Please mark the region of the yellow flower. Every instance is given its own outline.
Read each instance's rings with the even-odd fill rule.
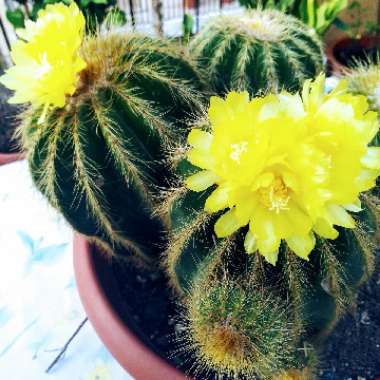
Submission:
[[[192,147],[188,154],[188,160],[202,170],[186,179],[186,186],[197,193],[214,185],[214,190],[205,202],[205,210],[209,212],[228,210],[216,221],[215,230],[218,237],[226,237],[244,226],[250,225],[245,240],[245,249],[249,254],[258,250],[272,265],[276,263],[281,240],[285,240],[289,248],[298,256],[307,259],[315,244],[315,234],[333,240],[339,235],[334,226],[354,228],[356,224],[348,211],[360,211],[359,194],[373,187],[380,172],[380,148],[367,147],[378,131],[377,113],[369,111],[365,97],[348,94],[344,81],[330,94],[324,94],[325,77],[321,74],[314,82],[310,80],[305,83],[301,96],[284,92],[250,100],[247,92],[228,94],[225,100],[217,97],[212,98],[208,114],[211,127],[209,131],[193,129],[189,135],[188,142]]]
[[[65,106],[65,96],[74,94],[78,80],[78,73],[87,66],[78,53],[83,40],[85,23],[84,16],[73,1],[69,6],[60,3],[47,6],[44,10],[39,11],[37,22],[27,21],[24,29],[17,31],[20,38],[13,46],[11,54],[14,64],[0,79],[0,82],[10,89],[15,91],[14,96],[10,99],[10,103],[25,103],[29,102],[36,107],[45,106],[45,111],[48,106],[59,107]]]

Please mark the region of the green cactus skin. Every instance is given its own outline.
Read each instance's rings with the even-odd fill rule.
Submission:
[[[82,48],[82,55],[88,66],[81,74],[80,83],[75,94],[67,99],[65,107],[49,111],[42,124],[38,122],[41,112],[30,111],[19,131],[27,152],[33,179],[37,187],[64,216],[74,229],[102,244],[109,252],[130,253],[147,263],[159,257],[157,246],[162,243],[163,221],[152,215],[152,203],[158,188],[167,186],[168,166],[165,160],[165,151],[183,139],[185,126],[179,120],[189,118],[199,111],[203,100],[203,85],[192,63],[176,44],[135,34],[123,35],[116,34],[87,38]]]
[[[299,89],[306,78],[314,77],[323,70],[323,56],[322,45],[315,32],[293,17],[274,10],[253,10],[241,16],[220,16],[210,22],[193,40],[190,47],[192,53],[207,74],[211,83],[218,94],[222,95],[231,90],[247,90],[253,95],[260,93],[264,90],[273,91],[284,89],[291,91]]]

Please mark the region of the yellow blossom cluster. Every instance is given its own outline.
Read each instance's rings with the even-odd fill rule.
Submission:
[[[205,204],[205,210],[211,213],[226,210],[215,224],[215,231],[218,237],[227,237],[242,227],[250,225],[244,241],[247,253],[258,251],[272,264],[276,263],[282,239],[296,255],[306,260],[316,244],[316,234],[326,239],[335,239],[339,235],[335,227],[355,228],[355,222],[350,213],[361,211],[359,194],[373,187],[380,172],[380,148],[368,146],[378,131],[377,113],[368,111],[366,97],[349,94],[343,80],[333,92],[325,94],[325,77],[321,74],[315,81],[307,80],[301,94],[292,94],[285,92],[250,99],[247,92],[230,92],[225,99],[212,97],[209,111],[210,130],[193,129],[187,138],[191,148],[188,154],[188,160],[201,170],[186,179],[186,184],[189,189],[200,192],[214,185],[214,189]]]

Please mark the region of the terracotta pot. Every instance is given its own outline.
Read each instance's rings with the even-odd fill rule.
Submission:
[[[326,48],[326,54],[331,70],[333,74],[339,74],[345,71],[347,67],[344,62],[340,61],[338,55],[337,55],[339,51],[350,51],[354,47],[358,49],[362,49],[364,51],[378,46],[380,50],[380,36],[364,36],[359,39],[354,39],[346,37],[330,44]]]
[[[24,155],[21,153],[0,153],[0,165],[8,164],[13,162],[24,158]]]
[[[118,300],[120,296],[112,274],[109,262],[80,234],[74,234],[74,268],[77,285],[80,297],[88,317],[100,338],[108,349],[124,369],[137,380],[186,380],[186,376],[152,351],[121,319],[117,310]]]
[[[197,4],[197,0],[185,0],[184,5],[185,3],[185,8],[190,9],[195,9]],[[228,4],[233,2],[233,0],[222,0],[222,1],[221,5]],[[198,2],[199,6],[205,5],[204,4],[203,0],[198,0]]]

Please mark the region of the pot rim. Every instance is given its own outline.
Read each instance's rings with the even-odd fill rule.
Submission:
[[[25,157],[23,153],[17,153],[19,152],[13,153],[1,153],[0,151],[0,166],[3,165],[11,163],[22,159]]]
[[[96,259],[93,247],[86,237],[76,232],[74,234],[73,255],[75,276],[79,295],[87,315],[96,332],[102,341],[123,368],[137,380],[155,380],[159,379],[166,380],[183,380],[188,379],[185,374],[181,372],[155,353],[140,339],[136,335],[121,319],[108,298],[100,282],[99,275],[96,270],[95,265],[95,260],[102,260],[102,267],[106,273],[111,271],[106,259],[97,254]]]

